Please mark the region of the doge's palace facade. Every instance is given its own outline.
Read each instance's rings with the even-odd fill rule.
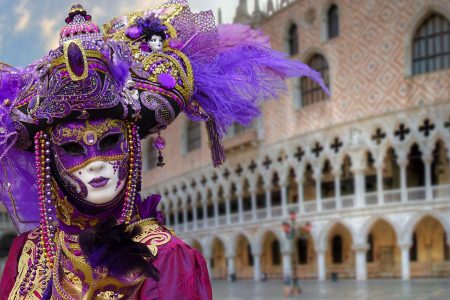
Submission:
[[[273,47],[309,64],[322,73],[329,85],[332,95],[328,98],[310,82],[301,79],[289,82],[289,94],[282,99],[263,104],[261,117],[249,128],[233,127],[224,144],[227,154],[227,163],[216,170],[210,164],[206,132],[181,116],[163,135],[167,141],[166,166],[162,169],[153,168],[154,153],[149,140],[143,148],[147,170],[144,174],[144,194],[158,193],[164,196],[159,208],[164,211],[168,224],[184,239],[204,254],[213,278],[246,278],[281,277],[296,272],[301,277],[323,280],[332,274],[362,280],[370,278],[398,277],[406,280],[412,277],[437,277],[450,276],[450,2],[444,0],[372,1],[336,0],[267,2],[267,8],[262,9],[258,2],[253,13],[247,13],[246,1],[241,0],[235,18],[259,28],[270,36]],[[281,223],[287,220],[291,212],[295,212],[299,230],[308,224],[310,229],[292,243],[286,239]]]

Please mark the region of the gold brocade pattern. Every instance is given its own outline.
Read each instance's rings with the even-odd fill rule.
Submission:
[[[73,225],[78,227],[82,230],[88,227],[93,227],[98,223],[98,219],[89,219],[80,215],[81,216],[74,217],[74,209],[72,205],[68,201],[66,196],[59,198],[55,201],[57,218],[65,224],[71,226]],[[53,184],[56,186],[56,183]]]
[[[101,60],[106,63],[108,63],[107,59],[105,58],[103,54],[98,51],[94,50],[89,50],[81,49],[82,52],[86,57],[91,58],[96,58]],[[59,66],[66,63],[66,59],[65,56],[61,56],[56,59],[52,60],[51,64],[51,68],[53,68]],[[63,68],[62,70],[67,70],[67,68]],[[75,41],[77,40],[72,40],[72,42]]]
[[[165,231],[163,229],[155,220],[151,219],[145,219],[130,226],[140,226],[142,229],[142,233],[134,238],[135,241],[143,243],[147,245],[147,246],[155,257],[158,253],[158,246],[166,244],[171,240],[171,235]]]
[[[131,299],[139,289],[146,278],[137,274],[132,274],[118,278],[110,276],[107,269],[93,269],[87,262],[82,254],[79,244],[72,236],[67,236],[60,230],[56,235],[57,253],[55,259],[55,266],[52,271],[39,260],[37,267],[37,275],[31,290],[24,296],[20,296],[20,285],[25,279],[26,270],[32,266],[37,250],[39,229],[30,232],[19,261],[18,276],[14,287],[8,300],[34,300],[41,299],[51,275],[53,282],[53,290],[52,299],[63,299],[67,300],[78,299],[86,300],[91,299],[101,300],[124,299]],[[135,241],[146,244],[154,256],[158,255],[158,247],[169,243],[172,236],[165,227],[161,226],[153,219],[144,219],[129,225],[128,229],[138,226],[142,228],[142,233],[135,237]]]
[[[117,154],[119,155],[103,156],[96,156],[86,160],[79,164],[75,165],[67,170],[70,174],[77,171],[85,167],[91,163],[95,161],[101,161],[110,162],[123,161],[127,155],[123,154]]]
[[[20,295],[20,287],[23,281],[31,279],[25,278],[28,269],[34,267],[33,263],[38,253],[38,245],[39,229],[35,229],[29,233],[21,254],[18,265],[18,273],[15,284],[7,300],[36,300],[41,299],[50,278],[50,273],[47,266],[44,263],[42,254],[37,261],[36,268],[36,276],[33,282],[32,287],[26,295]]]
[[[136,12],[130,13],[124,17],[127,21],[127,25],[135,23],[136,19],[144,17],[146,13],[147,14],[152,11],[158,14],[158,18],[162,20],[166,25],[185,8],[187,7],[187,5],[179,4],[166,4],[153,8],[151,8],[145,11]],[[129,39],[125,34],[125,29],[120,30],[111,34],[114,24],[119,18],[114,18],[114,19],[104,24],[103,25],[103,30],[106,34],[107,38],[111,38],[117,40],[128,41]],[[169,32],[171,37],[176,37],[176,30],[170,25]]]
[[[105,121],[97,124],[91,124],[89,120],[86,121],[84,126],[81,126],[73,128],[63,127],[64,126],[57,127],[57,130],[53,130],[52,136],[52,140],[57,143],[63,138],[66,140],[71,138],[77,141],[84,141],[88,144],[86,140],[87,133],[92,133],[95,139],[94,144],[98,137],[99,139],[105,133],[112,128],[120,128],[121,133],[126,136],[127,132],[125,124],[123,121],[114,119],[106,119]],[[57,132],[58,136],[55,135]]]
[[[158,82],[158,75],[165,74],[169,73],[173,78],[177,79],[181,79],[182,85],[176,84],[175,89],[179,91],[183,95],[184,99],[189,99],[192,94],[193,82],[193,76],[188,76],[183,67],[179,61],[173,57],[167,54],[163,53],[152,53],[149,55],[143,57],[142,62],[145,71],[149,71],[149,68],[155,65],[157,65],[151,72],[151,76],[147,79],[153,82]],[[178,51],[178,57],[182,57],[185,55]],[[188,63],[188,70],[190,67],[190,63]],[[167,49],[167,53],[171,50]]]

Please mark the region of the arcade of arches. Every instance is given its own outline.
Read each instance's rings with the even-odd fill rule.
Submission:
[[[226,165],[222,171],[202,169],[158,186],[155,192],[162,194],[168,198],[160,207],[168,217],[166,222],[189,241],[197,240],[196,248],[201,248],[214,278],[278,278],[295,273],[302,278],[317,278],[322,280],[335,273],[342,278],[398,278],[450,276],[449,250],[450,238],[450,147],[449,138],[450,119],[439,126],[435,120],[433,134],[430,118],[422,118],[410,124],[393,122],[392,126],[382,127],[376,124],[356,135],[355,141],[331,133],[321,139],[315,137],[281,146],[258,157],[242,158],[237,165]],[[292,243],[287,241],[280,226],[292,210],[296,212],[298,222],[309,222],[313,225],[309,236],[303,236]]]
[[[384,192],[384,202],[389,203],[400,201],[400,197],[409,197],[411,201],[418,200],[414,198],[439,198],[440,189],[432,190],[436,186],[450,185],[450,163],[448,157],[450,152],[442,140],[438,140],[430,152],[425,155],[416,142],[399,155],[398,150],[388,146],[380,162],[376,162],[373,152],[367,151],[357,168],[349,155],[345,155],[338,166],[329,159],[325,159],[319,166],[306,162],[302,174],[298,174],[292,167],[283,183],[280,179],[282,175],[275,171],[265,183],[261,175],[257,177],[255,188],[251,189],[248,180],[243,181],[242,187],[238,187],[233,182],[228,197],[228,205],[223,187],[219,187],[217,191],[208,190],[201,201],[202,196],[199,192],[193,197],[189,197],[185,206],[179,198],[176,204],[161,208],[168,216],[168,222],[170,226],[195,222],[200,223],[209,218],[229,218],[230,214],[243,213],[265,208],[274,208],[282,206],[283,189],[286,189],[287,204],[292,204],[301,201],[305,212],[338,208],[338,204],[344,207],[348,205],[362,205],[359,203],[353,204],[353,196],[357,196],[357,184],[361,187],[359,192],[363,195],[373,193],[372,198],[366,196],[365,203],[369,205],[377,198],[375,194]],[[338,198],[342,202],[330,201]],[[410,193],[405,191],[411,189]],[[252,199],[253,192],[255,200]]]
[[[260,253],[256,253],[252,247],[251,237],[241,234],[235,238],[233,255],[227,258],[226,247],[223,241],[216,237],[212,243],[212,255],[209,261],[211,276],[216,279],[226,279],[229,274],[233,274],[238,279],[247,279],[254,278],[255,259],[260,261],[260,276],[267,278],[281,278],[283,274],[285,251],[282,245],[285,241],[285,237],[268,230],[262,237],[260,244],[261,249]],[[323,252],[327,278],[333,273],[338,273],[340,278],[356,278],[355,260],[356,252],[362,249],[354,247],[354,237],[345,224],[338,222],[326,232],[326,250],[315,249],[314,240],[311,235],[296,239],[294,246],[294,252],[290,252],[287,257],[294,256],[295,270],[299,278],[318,278],[318,255]],[[411,277],[450,277],[450,247],[446,241],[446,233],[441,222],[432,216],[427,215],[418,220],[412,228],[411,232],[408,258]],[[388,221],[379,218],[368,228],[364,250],[368,278],[400,278],[402,270],[402,252],[396,230]],[[190,245],[202,252],[200,243],[194,240]]]

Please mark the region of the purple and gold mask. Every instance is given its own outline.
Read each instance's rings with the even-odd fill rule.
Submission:
[[[55,159],[56,170],[66,188],[77,198],[99,206],[115,199],[124,188],[128,169],[128,155],[127,128],[124,121],[114,119],[104,119],[102,120],[80,120],[57,125],[51,129],[51,135],[52,147]]]

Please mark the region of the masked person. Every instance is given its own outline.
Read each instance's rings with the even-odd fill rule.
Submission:
[[[0,299],[212,299],[212,292],[205,261],[199,252],[181,241],[170,228],[164,226],[164,217],[156,209],[161,197],[154,195],[142,200],[139,194],[141,187],[141,139],[155,133],[154,146],[159,151],[158,166],[164,166],[163,150],[165,143],[161,133],[183,110],[193,121],[206,121],[213,164],[218,167],[225,159],[220,143],[223,133],[232,122],[247,124],[258,114],[258,101],[276,97],[285,90],[284,79],[290,76],[310,76],[325,88],[318,73],[301,63],[288,61],[282,54],[270,49],[265,36],[243,25],[214,26],[214,16],[209,12],[193,14],[184,0],[173,0],[159,7],[117,18],[105,24],[103,34],[80,5],[73,6],[60,33],[59,47],[22,71],[4,64],[0,65],[0,148],[2,200],[20,234],[12,245],[2,278]]]

